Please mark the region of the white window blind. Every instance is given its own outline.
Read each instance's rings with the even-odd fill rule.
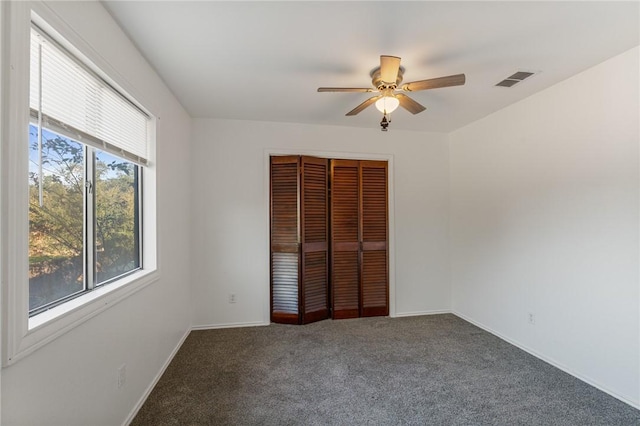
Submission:
[[[30,106],[32,115],[37,120],[41,113],[42,125],[81,142],[109,152],[139,164],[146,165],[148,160],[148,139],[149,117],[122,95],[37,28],[32,27],[31,34]]]

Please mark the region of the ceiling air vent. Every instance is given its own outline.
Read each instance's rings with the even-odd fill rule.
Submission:
[[[511,87],[531,76],[534,75],[534,72],[519,71],[496,84],[496,86],[503,87]]]

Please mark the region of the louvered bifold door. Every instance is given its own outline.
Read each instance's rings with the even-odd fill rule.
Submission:
[[[359,243],[360,239],[358,222],[359,212],[359,162],[350,160],[331,160],[331,206],[330,210],[331,228],[331,253],[332,317],[336,319],[347,318],[360,317],[359,259]]]
[[[299,218],[299,174],[299,157],[295,156],[271,157],[271,321],[278,323],[298,324],[300,320],[300,256],[299,243],[300,239]]]
[[[389,315],[388,298],[388,235],[387,176],[387,162],[379,161],[360,161],[361,203],[361,242],[361,316],[385,316]]]
[[[328,159],[302,156],[301,161],[301,243],[302,249],[301,270],[301,303],[302,323],[308,323],[329,318],[328,283]]]

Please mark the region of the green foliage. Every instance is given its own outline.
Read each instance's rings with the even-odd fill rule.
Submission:
[[[82,264],[77,262],[83,257],[85,193],[84,147],[80,144],[59,136],[43,138],[42,155],[43,173],[40,177],[36,171],[29,171],[29,204],[30,238],[29,251],[31,284],[41,281],[49,283],[64,280],[75,288],[78,280],[82,281]],[[137,166],[98,151],[95,164],[95,244],[97,281],[101,282],[137,267],[136,208],[135,192]],[[75,276],[69,273],[69,265],[77,265]],[[33,153],[37,153],[37,142],[32,142],[30,148]],[[42,184],[43,204],[39,200],[39,188]],[[31,293],[39,291],[31,285]],[[62,275],[62,264],[66,269]]]
[[[79,256],[83,254],[84,181],[83,150],[81,145],[59,137],[43,139],[43,150],[42,161],[44,176],[40,177],[37,172],[30,172],[29,205],[30,235],[30,256],[48,256],[52,257],[67,256]],[[39,184],[42,184],[43,202],[41,207],[39,201]],[[37,143],[33,143],[31,149],[37,152]]]
[[[135,211],[136,207],[134,185],[135,167],[132,163],[120,162],[114,162],[107,164],[101,161],[96,161],[96,181],[95,185],[96,199],[96,256],[98,276],[99,281],[105,280],[125,272],[133,267],[132,262],[137,262],[135,238],[136,227],[135,218]]]

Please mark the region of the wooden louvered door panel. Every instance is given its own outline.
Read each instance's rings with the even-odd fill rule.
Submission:
[[[331,207],[330,211],[331,225],[331,273],[332,317],[335,319],[360,317],[359,259],[359,253],[360,239],[358,222],[359,212],[359,162],[350,160],[331,160]]]
[[[299,157],[295,156],[271,157],[271,321],[278,323],[285,323],[298,324],[300,320],[300,283],[299,216]]]
[[[360,218],[361,236],[361,316],[385,316],[389,314],[388,299],[388,246],[387,163],[383,161],[360,161],[360,172],[361,214]]]
[[[301,198],[302,260],[301,287],[302,291],[301,305],[302,323],[304,324],[328,318],[329,314],[328,259],[328,159],[302,156],[301,161]]]
[[[272,322],[301,324],[328,318],[330,314],[336,319],[388,315],[388,245],[387,162],[377,161],[329,160],[311,157],[284,156],[271,158],[271,318]],[[330,176],[331,197],[327,196]]]

